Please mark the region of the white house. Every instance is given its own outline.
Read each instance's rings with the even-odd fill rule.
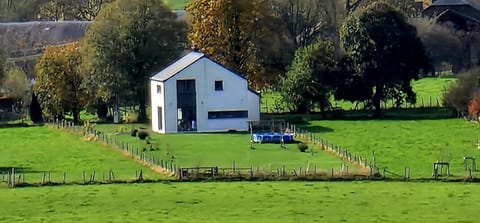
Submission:
[[[231,130],[244,131],[248,130],[248,121],[258,121],[260,117],[260,98],[259,94],[249,89],[247,81],[244,77],[234,72],[214,61],[200,52],[193,51],[151,77],[150,81],[151,85],[152,128],[154,132],[165,133],[187,132],[189,131],[208,132],[227,131]]]

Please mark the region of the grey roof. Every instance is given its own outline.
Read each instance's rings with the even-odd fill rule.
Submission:
[[[197,61],[205,56],[203,53],[192,51],[183,57],[173,63],[158,73],[152,76],[150,80],[154,80],[163,82],[169,79],[175,75],[188,67]]]
[[[444,6],[461,5],[469,5],[473,7],[478,10],[480,10],[480,1],[478,0],[437,0],[433,2],[429,7],[434,6]]]
[[[38,47],[38,45],[42,46],[56,44],[61,44],[76,41],[84,37],[85,31],[93,22],[79,21],[72,21],[50,22],[36,21],[34,22],[0,23],[0,46],[4,47],[8,47],[12,46],[18,49],[28,49]],[[21,41],[21,45],[17,44]]]

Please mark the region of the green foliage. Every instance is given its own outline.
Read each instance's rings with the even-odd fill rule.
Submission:
[[[348,18],[342,26],[340,34],[342,44],[348,56],[352,60],[353,73],[349,75],[358,75],[361,79],[360,83],[375,90],[367,99],[371,100],[375,108],[375,115],[381,115],[381,109],[380,104],[383,99],[390,97],[394,95],[403,97],[398,100],[414,98],[413,91],[411,91],[410,82],[413,79],[417,79],[422,69],[425,71],[429,69],[429,59],[426,55],[423,44],[417,36],[416,28],[407,23],[405,16],[388,5],[384,3],[374,3],[365,9],[357,12]],[[389,94],[389,91],[403,92],[403,94]],[[358,92],[351,91],[351,94],[357,94]]]
[[[228,0],[222,1],[200,0],[192,0],[186,7],[189,23],[188,43],[192,46],[196,46],[204,53],[220,63],[241,74],[246,76],[249,80],[250,86],[256,88],[273,83],[277,76],[283,69],[284,58],[280,55],[289,50],[287,49],[288,44],[283,37],[283,26],[279,24],[279,19],[274,16],[268,0]]]
[[[48,0],[4,0],[0,2],[0,22],[14,22],[29,21],[36,20],[42,4],[43,4]]]
[[[329,106],[330,88],[328,85],[328,80],[335,68],[335,56],[334,49],[331,43],[325,41],[319,40],[311,45],[298,49],[294,59],[285,76],[281,80],[281,85],[280,92],[283,99],[288,105],[291,111],[298,113],[305,113],[311,111],[313,108],[314,104],[319,104],[319,106],[322,111]]]
[[[133,129],[130,131],[130,135],[133,137],[136,137],[138,132],[138,130],[137,129]]]
[[[36,96],[34,92],[32,92],[32,99],[29,108],[29,112],[30,118],[33,123],[41,123],[44,121],[43,118],[43,113],[40,105]]]
[[[146,131],[139,131],[138,134],[139,139],[144,140],[149,136],[149,133]]]
[[[36,73],[34,89],[37,94],[39,100],[46,115],[56,117],[63,117],[65,112],[71,111],[75,123],[79,123],[80,119],[79,114],[85,107],[90,100],[93,93],[91,89],[87,84],[85,74],[80,69],[81,60],[80,47],[78,43],[72,43],[60,46],[52,46],[47,48],[42,56],[38,61],[35,68]]]
[[[85,38],[86,47],[84,60],[86,69],[90,74],[90,81],[92,85],[99,87],[98,95],[105,99],[114,98],[129,90],[135,93],[136,99],[139,103],[139,120],[146,120],[146,110],[145,106],[147,93],[145,86],[148,86],[148,77],[176,58],[184,47],[185,24],[177,20],[176,15],[160,0],[119,0],[107,5],[102,9],[89,29]]]
[[[10,97],[21,100],[25,98],[26,98],[27,94],[29,97],[29,91],[31,87],[31,85],[24,71],[21,69],[17,67],[13,67],[8,70],[6,75],[2,82],[3,84],[3,89],[5,94]]]
[[[304,143],[299,143],[298,145],[297,143],[297,148],[298,148],[300,152],[306,152],[308,149],[308,145]]]
[[[40,7],[39,17],[44,20],[58,21],[61,20],[86,20],[90,21],[94,20],[97,15],[101,9],[104,5],[113,1],[114,0],[49,0]]]
[[[318,37],[322,35],[325,36],[337,36],[337,23],[336,19],[337,13],[335,0],[324,0],[320,1],[316,0],[303,0],[299,1],[285,0],[273,0],[272,3],[274,9],[283,22],[283,25],[286,27],[289,38],[293,43],[296,49],[307,46],[314,43]]]

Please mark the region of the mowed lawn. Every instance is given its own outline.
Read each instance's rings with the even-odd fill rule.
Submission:
[[[160,150],[150,151],[150,145],[148,145],[137,137],[133,137],[128,134],[113,135],[113,133],[120,125],[98,125],[96,128],[101,131],[117,138],[117,141],[121,141],[141,150],[145,147],[147,155],[152,155],[163,160],[176,163],[179,167],[216,166],[226,168],[232,168],[234,162],[237,168],[244,168],[257,167],[263,170],[269,170],[273,171],[284,166],[289,171],[300,168],[304,169],[308,168],[313,171],[315,165],[319,169],[327,170],[340,168],[342,161],[330,154],[315,149],[313,153],[309,152],[303,153],[299,151],[296,144],[286,144],[287,149],[282,149],[279,144],[254,144],[254,150],[250,150],[250,135],[246,133],[234,133],[202,134],[198,133],[184,134],[152,134],[150,140],[154,149],[158,147]]]
[[[466,176],[463,164],[463,156],[474,156],[480,159],[480,151],[476,145],[480,135],[480,130],[476,123],[468,122],[461,119],[446,119],[442,120],[379,120],[357,121],[312,121],[306,128],[315,133],[319,137],[326,140],[330,143],[344,147],[355,153],[360,154],[369,160],[373,159],[372,151],[375,151],[377,166],[386,167],[390,170],[403,175],[404,167],[410,167],[412,177],[431,177],[433,163],[437,160],[443,160],[450,161],[452,174],[458,176]]]
[[[70,186],[6,189],[0,190],[0,222],[120,222],[124,223],[155,222],[273,222],[383,222],[477,222],[476,216],[480,197],[475,195],[479,186],[475,184],[449,183],[403,183],[381,182],[225,182],[223,183],[170,183],[80,186]]]
[[[180,10],[184,9],[184,7],[191,1],[189,0],[164,0],[165,3],[171,8],[175,10]]]
[[[88,179],[94,170],[96,173],[96,180],[102,178],[104,173],[107,177],[109,170],[112,170],[117,179],[126,180],[134,179],[136,171],[143,171],[144,177],[156,179],[163,176],[152,172],[147,168],[122,155],[118,152],[110,148],[103,146],[98,143],[85,141],[82,137],[64,132],[53,128],[45,127],[20,127],[18,128],[0,128],[0,171],[8,171],[13,167],[17,168],[18,173],[24,173],[26,181],[32,183],[41,182],[44,172],[51,171],[52,181],[61,182],[63,178],[63,172],[67,172],[67,182],[73,180],[78,181],[82,180],[82,172],[85,171]]]

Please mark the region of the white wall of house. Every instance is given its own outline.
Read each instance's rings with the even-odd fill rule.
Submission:
[[[163,82],[155,81],[156,80],[151,80],[150,84],[151,94],[150,94],[152,99],[151,102],[151,112],[152,130],[156,132],[163,133],[165,133],[165,125],[166,125],[164,117],[165,117],[164,90],[165,90]],[[159,107],[163,108],[162,109],[162,116],[161,114],[162,119],[161,126],[159,124]]]
[[[233,73],[227,69],[205,57],[203,57],[164,82],[152,81],[152,126],[154,131],[162,133],[172,133],[177,132],[177,85],[176,87],[177,80],[195,80],[196,93],[197,127],[197,132],[210,132],[232,130],[244,131],[248,130],[248,120],[259,120],[259,111],[260,107],[259,96],[248,90],[247,80]],[[249,117],[233,118],[209,119],[209,112],[230,111],[245,111]],[[163,123],[163,130],[155,128],[155,123],[158,123],[157,112],[157,106],[162,106],[164,111],[163,116],[165,121]],[[215,90],[215,81],[222,81],[223,85],[223,90]],[[162,88],[162,95],[157,94],[156,83],[163,83]]]
[[[249,101],[248,108],[248,119],[251,121],[260,121],[260,96],[251,91],[248,91],[248,103]]]

